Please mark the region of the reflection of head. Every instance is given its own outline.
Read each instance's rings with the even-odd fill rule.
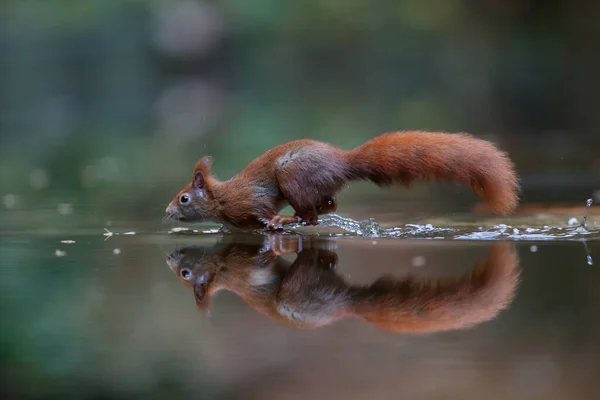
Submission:
[[[173,252],[167,258],[167,263],[170,269],[179,277],[180,281],[193,290],[196,303],[200,308],[205,308],[207,297],[208,292],[216,273],[219,260],[219,256],[212,254],[206,252],[206,248],[200,247],[188,247]]]

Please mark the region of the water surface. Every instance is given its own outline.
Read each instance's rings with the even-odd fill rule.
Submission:
[[[597,214],[591,212],[584,228],[581,215],[568,216],[531,213],[498,220],[468,215],[402,223],[377,213],[374,222],[325,217],[320,228],[298,228],[295,232],[230,234],[198,226],[167,226],[155,221],[132,221],[76,227],[43,227],[11,225],[2,229],[1,246],[3,392],[10,398],[93,398],[172,397],[263,399],[339,398],[574,399],[589,399],[600,393],[599,291],[600,271],[594,263],[600,252]],[[198,293],[192,286],[204,268],[213,268],[210,284]],[[174,257],[186,254],[190,280],[184,279]]]

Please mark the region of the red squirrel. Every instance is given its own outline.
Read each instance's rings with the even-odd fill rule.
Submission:
[[[255,310],[282,324],[295,328],[310,329],[328,325],[347,317],[359,318],[381,329],[399,333],[424,333],[469,328],[492,319],[512,301],[519,279],[518,259],[513,246],[501,242],[493,244],[489,254],[469,272],[459,278],[404,278],[382,277],[367,285],[349,284],[336,271],[338,258],[329,241],[291,236],[268,235],[265,239],[261,236],[243,237],[246,242],[225,237],[225,242],[213,247],[189,247],[173,252],[167,259],[167,264],[185,286],[193,290],[196,304],[201,311],[207,308],[210,298],[218,291],[224,289],[235,293]],[[294,262],[289,262],[279,255],[298,253]]]
[[[517,205],[519,187],[513,164],[506,154],[491,143],[464,133],[455,134],[413,131],[382,134],[353,150],[345,151],[326,143],[306,139],[293,141],[274,147],[255,159],[237,175],[223,183],[211,174],[212,159],[209,155],[202,158],[195,165],[192,179],[170,203],[166,210],[167,218],[186,222],[215,221],[229,228],[246,229],[278,229],[293,222],[316,226],[319,215],[333,212],[337,209],[336,194],[346,182],[356,180],[369,180],[380,186],[399,183],[407,186],[414,181],[436,179],[457,182],[469,187],[487,202],[493,213],[502,214],[512,212]],[[295,210],[294,216],[284,216],[277,213],[288,204]]]

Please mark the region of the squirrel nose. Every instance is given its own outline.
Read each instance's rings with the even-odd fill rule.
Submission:
[[[166,261],[169,268],[174,269],[177,267],[181,252],[179,250],[175,250],[175,251],[166,257]]]
[[[178,211],[176,206],[172,204],[170,204],[166,209],[165,211],[167,215],[172,216],[178,215]]]

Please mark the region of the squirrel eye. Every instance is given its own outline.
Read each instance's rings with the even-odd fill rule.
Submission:
[[[187,204],[190,199],[188,195],[186,194],[185,194],[181,196],[179,200],[181,204]]]
[[[191,271],[189,269],[185,268],[180,271],[180,273],[181,277],[185,280],[189,280],[191,276]]]

